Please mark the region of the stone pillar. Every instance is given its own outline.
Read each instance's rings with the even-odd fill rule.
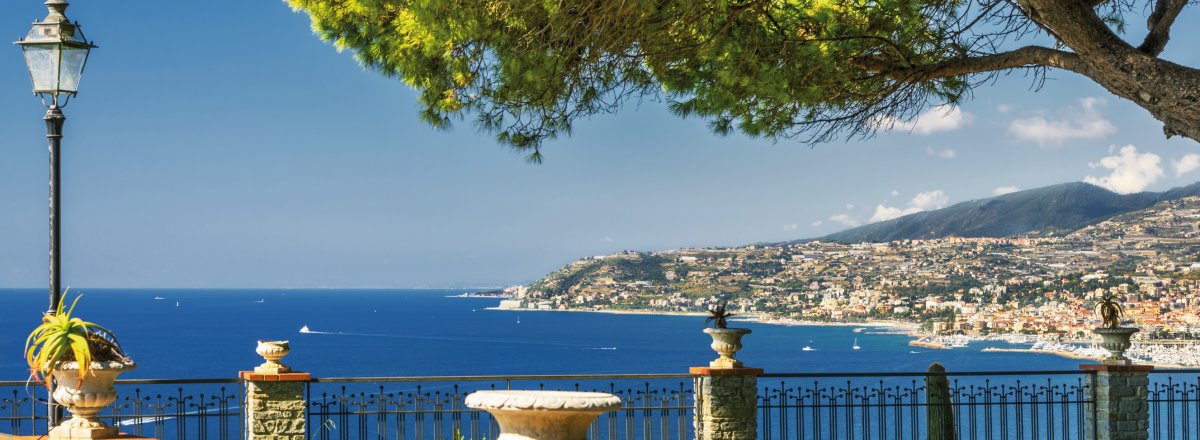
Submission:
[[[295,372],[275,374],[264,374],[244,371],[239,374],[245,385],[245,440],[307,440],[305,386],[312,376],[308,373]]]
[[[694,425],[698,440],[757,440],[757,377],[763,373],[763,369],[751,368],[726,368],[692,367],[690,373],[697,376],[695,391],[695,416]]]
[[[948,377],[943,374],[947,371],[940,363],[933,363],[927,371],[934,374],[927,375],[925,380],[926,388],[927,418],[928,440],[952,440],[956,439],[952,401]]]
[[[1094,429],[1094,434],[1087,437],[1099,440],[1140,440],[1149,438],[1148,374],[1154,367],[1146,365],[1118,365],[1086,364],[1080,366],[1083,371],[1095,371],[1094,375],[1089,376],[1088,382],[1096,397],[1096,408],[1094,418],[1089,412],[1086,429],[1090,431]]]

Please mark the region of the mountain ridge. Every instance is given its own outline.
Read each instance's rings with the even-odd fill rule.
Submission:
[[[1159,192],[1144,192],[1121,194],[1084,182],[1070,182],[980,199],[961,202],[944,208],[910,214],[894,219],[853,228],[814,238],[788,241],[780,244],[826,241],[839,243],[884,242],[900,240],[957,237],[1007,237],[1023,235],[1052,235],[1068,233],[1103,221],[1117,215],[1148,208],[1159,202],[1200,195],[1200,182]]]

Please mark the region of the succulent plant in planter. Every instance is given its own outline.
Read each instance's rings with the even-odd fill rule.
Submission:
[[[1102,360],[1103,364],[1114,365],[1128,365],[1132,362],[1124,356],[1124,352],[1131,346],[1131,336],[1140,329],[1130,327],[1121,327],[1122,319],[1124,315],[1124,309],[1115,295],[1107,294],[1098,301],[1096,309],[1102,321],[1102,327],[1096,328],[1093,332],[1101,336],[1102,340],[1101,346],[1109,352],[1110,356]]]
[[[58,383],[52,397],[72,413],[72,418],[52,429],[49,435],[51,439],[66,439],[77,438],[100,439],[118,436],[117,429],[109,426],[97,418],[97,413],[117,398],[113,382],[120,373],[133,369],[137,366],[125,355],[115,337],[107,329],[74,316],[74,309],[80,298],[76,297],[68,310],[61,303],[54,314],[47,313],[43,316],[42,323],[31,332],[26,342],[25,353],[32,379],[49,385],[51,377]]]
[[[741,339],[744,335],[751,333],[751,329],[741,328],[728,328],[727,319],[735,315],[727,311],[725,302],[708,310],[709,315],[705,323],[712,323],[712,327],[703,331],[712,337],[713,341],[710,347],[719,354],[719,358],[710,362],[710,368],[738,368],[743,366],[742,362],[736,360],[733,356],[742,348]]]

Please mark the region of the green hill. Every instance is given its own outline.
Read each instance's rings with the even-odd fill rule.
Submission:
[[[1067,233],[1105,220],[1115,215],[1147,208],[1160,201],[1200,195],[1200,183],[1172,189],[1161,193],[1147,192],[1121,195],[1088,183],[1074,182],[1017,192],[989,198],[963,202],[942,209],[916,213],[891,220],[849,229],[822,237],[817,240],[845,243],[870,242],[884,242],[909,239],[924,239],[948,237],[1002,237],[1029,234],[1056,234]]]

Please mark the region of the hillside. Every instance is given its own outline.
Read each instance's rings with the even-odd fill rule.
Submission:
[[[823,241],[713,249],[684,249],[647,253],[630,252],[582,259],[546,276],[508,302],[504,307],[561,310],[638,310],[662,312],[698,312],[718,302],[727,302],[733,311],[770,318],[834,321],[896,320],[917,323],[951,322],[957,330],[976,333],[1009,332],[1085,335],[1095,324],[1091,318],[1092,300],[1110,292],[1127,298],[1128,314],[1147,330],[1171,333],[1200,331],[1200,299],[1200,196],[1160,201],[1145,209],[1112,215],[1107,212],[1164,195],[1148,193],[1130,197],[1117,196],[1089,186],[1071,185],[1029,192],[1015,197],[999,197],[997,202],[1018,206],[1017,201],[1039,198],[1049,206],[1067,205],[1071,210],[1057,209],[1062,224],[1078,224],[1106,214],[1107,219],[1066,234],[995,238],[947,238],[847,244]],[[1093,205],[1060,199],[1074,191],[1092,198]]]
[[[1145,192],[1123,195],[1083,182],[1074,182],[1017,192],[989,198],[963,202],[942,209],[917,213],[891,220],[850,229],[822,237],[817,240],[842,243],[885,242],[896,240],[953,237],[1007,237],[1021,235],[1061,235],[1101,222],[1116,215],[1148,208],[1159,202],[1200,195],[1200,183],[1172,189],[1161,193]]]

